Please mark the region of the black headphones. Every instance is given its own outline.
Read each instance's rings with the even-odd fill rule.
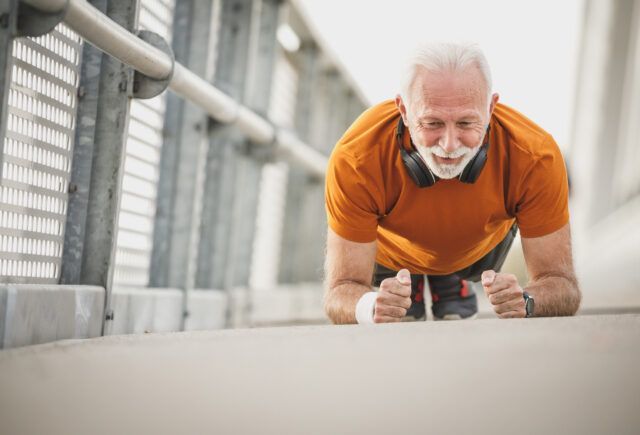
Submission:
[[[411,151],[405,150],[403,146],[403,139],[405,127],[401,116],[397,123],[396,137],[402,160],[409,175],[420,188],[429,187],[435,184],[439,178],[432,173],[415,147],[411,140]],[[486,162],[489,143],[488,135],[489,131],[489,126],[487,126],[487,138],[486,142],[482,144],[481,148],[473,158],[465,167],[458,178],[461,182],[470,184],[474,183],[479,176]]]

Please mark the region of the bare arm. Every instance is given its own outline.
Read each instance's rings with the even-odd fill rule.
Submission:
[[[525,291],[532,295],[535,301],[535,316],[567,316],[576,314],[580,304],[581,295],[573,267],[570,228],[568,223],[562,228],[546,236],[535,238],[522,238],[523,251],[530,279]]]
[[[371,290],[371,285],[374,268],[376,251],[376,242],[360,243],[349,241],[336,234],[333,230],[329,229],[327,237],[327,249],[325,263],[325,291],[324,306],[326,314],[334,324],[356,323],[355,308],[358,301],[363,294]]]

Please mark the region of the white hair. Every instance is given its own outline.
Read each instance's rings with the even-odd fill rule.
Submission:
[[[477,44],[471,43],[437,42],[439,43],[428,43],[422,44],[416,48],[408,60],[406,64],[401,91],[401,95],[406,104],[409,102],[410,91],[416,75],[417,70],[421,67],[431,72],[454,71],[462,71],[471,66],[476,66],[484,79],[486,87],[486,94],[489,102],[491,96],[492,86],[492,81],[490,68],[484,54]]]

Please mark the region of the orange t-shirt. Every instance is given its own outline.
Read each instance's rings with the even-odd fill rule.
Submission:
[[[490,121],[489,145],[487,161],[475,184],[465,184],[456,179],[437,181],[434,186],[420,189],[410,178],[402,162],[395,136],[396,125],[400,115],[393,101],[389,100],[368,109],[350,127],[336,145],[330,157],[326,179],[326,209],[330,228],[343,238],[356,242],[369,242],[377,240],[377,262],[393,270],[407,268],[411,273],[428,274],[449,274],[469,266],[491,251],[506,235],[515,219],[524,238],[543,236],[559,229],[568,222],[568,182],[563,158],[553,137],[517,111],[501,104],[497,104]],[[409,131],[405,130],[405,149],[409,149]]]

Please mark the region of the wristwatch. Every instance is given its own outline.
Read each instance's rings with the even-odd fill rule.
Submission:
[[[523,292],[523,296],[525,301],[526,317],[528,318],[533,316],[534,314],[534,306],[535,308],[534,298],[527,293],[528,292]]]

